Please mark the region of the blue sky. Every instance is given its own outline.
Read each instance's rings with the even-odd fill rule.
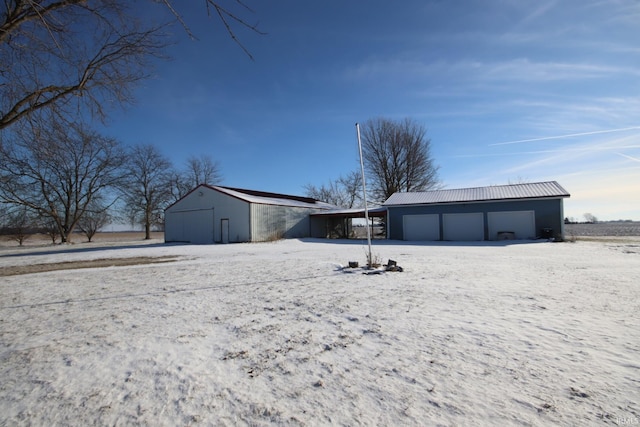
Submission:
[[[297,0],[245,0],[255,10],[242,16],[268,34],[261,36],[239,28],[236,34],[256,59],[252,61],[230,40],[214,17],[208,18],[202,1],[179,9],[199,40],[190,40],[178,26],[173,29],[179,41],[167,51],[172,60],[159,62],[152,76],[136,90],[137,104],[113,115],[106,132],[128,144],[153,143],[179,167],[191,155],[208,154],[220,164],[224,185],[301,195],[305,184],[324,184],[359,167],[355,123],[382,116],[394,119],[412,118],[426,127],[444,188],[454,188],[556,180],[572,194],[565,202],[565,215],[581,219],[586,211],[603,220],[624,219],[640,220],[640,2],[636,0],[488,0],[450,1],[404,0],[397,2],[370,0],[304,2]]]

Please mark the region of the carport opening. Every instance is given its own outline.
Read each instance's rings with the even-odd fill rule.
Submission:
[[[358,209],[350,209],[316,213],[311,215],[312,220],[322,222],[324,226],[324,237],[331,239],[366,239],[367,225],[370,229],[372,239],[386,239],[387,211],[383,208],[377,208],[368,210],[369,220],[368,224],[366,220],[364,210]]]

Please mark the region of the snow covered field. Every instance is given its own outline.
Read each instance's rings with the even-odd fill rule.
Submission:
[[[637,240],[640,235],[640,222],[604,222],[606,223],[584,224],[565,224],[565,234],[568,238],[577,236],[580,237],[624,237],[626,238],[635,237]]]
[[[424,243],[375,241],[373,253],[384,261],[394,258],[405,272],[367,275],[338,268],[350,261],[364,262],[366,247],[362,242],[309,240],[207,246],[127,243],[0,248],[0,425],[147,425],[151,426],[206,425],[488,425],[640,425],[640,241],[556,243],[530,242]],[[61,270],[29,273],[35,264],[64,263]],[[118,266],[112,259],[136,258],[132,265]]]

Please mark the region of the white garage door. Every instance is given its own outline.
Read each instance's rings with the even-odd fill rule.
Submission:
[[[443,214],[443,239],[449,241],[479,241],[484,240],[484,216],[482,212],[478,213],[445,214]]]
[[[165,232],[171,241],[177,241],[193,243],[214,243],[214,221],[213,209],[204,209],[200,210],[183,211],[168,213],[166,220]]]
[[[439,215],[435,214],[423,215],[403,215],[403,239],[406,240],[421,241],[431,241],[440,240],[440,232]]]
[[[498,233],[505,232],[514,234],[515,239],[532,239],[536,237],[535,228],[535,211],[512,211],[508,212],[489,212],[488,215],[489,240],[498,240]]]

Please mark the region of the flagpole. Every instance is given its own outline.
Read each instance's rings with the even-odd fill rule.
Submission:
[[[368,267],[372,268],[372,264],[371,237],[371,232],[370,228],[368,211],[366,193],[366,186],[364,166],[363,162],[362,147],[360,133],[360,128],[358,122],[354,125],[356,126],[358,145],[360,158],[360,162],[362,177],[363,196],[366,224],[368,247],[368,257],[367,261]]]

